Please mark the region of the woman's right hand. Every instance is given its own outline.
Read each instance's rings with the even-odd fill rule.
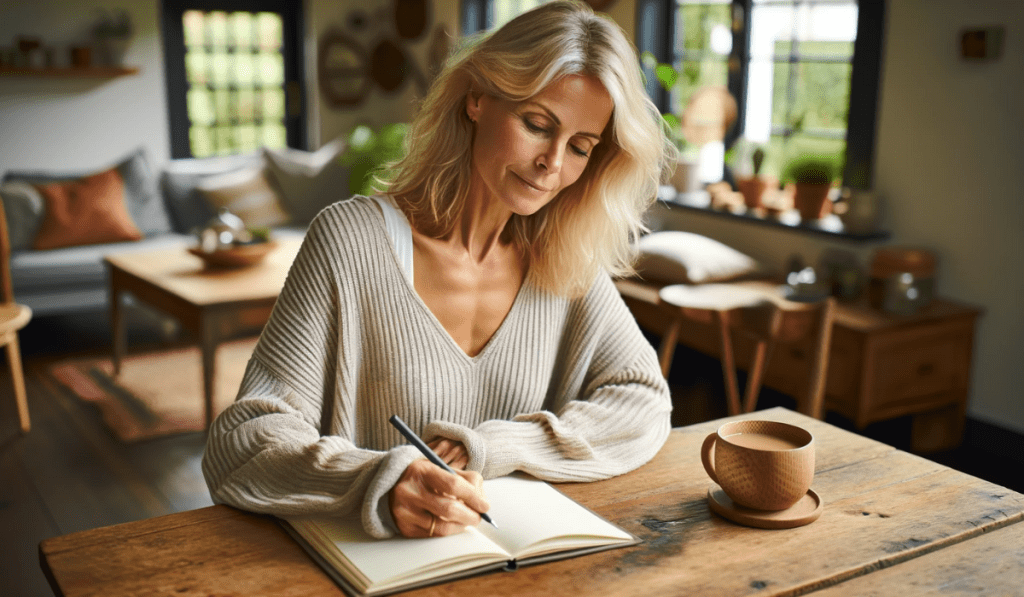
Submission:
[[[481,521],[479,513],[488,511],[489,507],[482,490],[482,478],[479,473],[472,471],[459,471],[454,475],[444,470],[425,459],[418,459],[408,466],[397,483],[389,492],[389,504],[393,520],[401,534],[408,537],[446,536],[463,532],[467,526],[476,525]]]

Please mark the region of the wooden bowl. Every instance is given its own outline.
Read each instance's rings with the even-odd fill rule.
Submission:
[[[207,267],[218,268],[236,268],[254,265],[262,261],[278,245],[274,240],[251,244],[237,245],[226,249],[222,249],[209,253],[204,252],[198,247],[190,247],[188,251],[202,259]]]

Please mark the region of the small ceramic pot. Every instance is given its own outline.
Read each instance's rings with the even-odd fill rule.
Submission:
[[[818,220],[828,215],[830,206],[828,195],[831,188],[831,184],[815,184],[798,182],[795,186],[794,204],[803,222]]]
[[[737,178],[736,183],[739,191],[743,196],[744,202],[748,209],[756,209],[762,207],[763,203],[763,196],[768,186],[768,182],[765,178],[758,176],[751,177]]]

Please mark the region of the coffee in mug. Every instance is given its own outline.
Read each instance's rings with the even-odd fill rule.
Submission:
[[[702,462],[711,479],[716,482],[735,503],[750,508],[769,511],[785,510],[803,497],[810,488],[813,478],[815,462],[813,436],[805,429],[782,422],[757,420],[727,422],[705,439],[702,448]]]

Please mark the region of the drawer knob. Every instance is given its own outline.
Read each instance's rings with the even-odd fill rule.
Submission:
[[[934,364],[930,363],[923,363],[918,368],[918,374],[921,376],[927,376],[933,374],[935,369]]]

